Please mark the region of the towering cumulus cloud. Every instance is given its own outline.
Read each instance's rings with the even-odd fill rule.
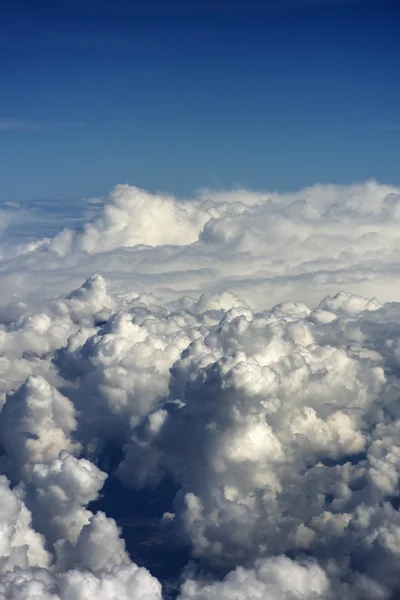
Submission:
[[[400,594],[400,406],[400,289],[397,285],[400,211],[400,190],[374,182],[344,187],[320,185],[292,194],[205,190],[186,200],[120,185],[80,229],[60,231],[55,237],[14,242],[10,233],[1,250],[0,276],[3,293],[0,310],[0,598],[6,600],[125,600],[261,600],[392,600]]]

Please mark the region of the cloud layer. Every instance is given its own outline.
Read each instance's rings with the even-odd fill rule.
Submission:
[[[236,190],[225,192],[200,191],[192,201],[118,185],[105,205],[79,229],[69,229],[35,243],[6,240],[0,262],[0,278],[5,290],[0,315],[0,598],[16,600],[91,598],[154,600],[171,595],[182,600],[240,599],[297,600],[388,600],[400,591],[399,437],[400,297],[396,286],[400,190],[372,182],[344,187],[318,185],[289,196]],[[190,561],[177,581],[172,571],[159,582],[155,576],[175,552]]]
[[[202,190],[193,199],[181,200],[166,194],[152,194],[131,186],[118,186],[104,205],[90,205],[93,218],[84,223],[80,230],[70,229],[32,244],[25,233],[26,242],[13,249],[4,244],[0,275],[4,302],[16,297],[33,299],[68,292],[94,273],[99,273],[110,279],[113,290],[120,292],[152,293],[164,300],[176,299],[181,296],[226,291],[236,294],[257,310],[285,301],[302,300],[313,306],[323,297],[344,290],[370,298],[376,296],[380,302],[400,300],[400,292],[397,285],[399,233],[399,188],[370,182],[348,186],[319,185],[291,194],[283,194],[237,190],[225,192]],[[42,229],[45,233],[55,230],[48,225]],[[59,222],[54,212],[54,223]],[[13,210],[13,219],[19,219]],[[23,219],[28,219],[25,209]]]

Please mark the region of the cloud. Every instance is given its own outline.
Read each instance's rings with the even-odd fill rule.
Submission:
[[[396,123],[390,123],[388,124],[380,124],[370,125],[370,128],[377,130],[383,131],[394,132],[399,132],[400,130],[400,124]]]
[[[317,324],[322,307],[314,313],[303,305],[279,308],[270,314],[254,315],[246,309],[232,309],[216,324],[204,330],[172,366],[169,392],[164,405],[151,413],[132,439],[122,470],[134,477],[136,463],[142,483],[144,463],[149,456],[150,481],[154,480],[154,457],[160,458],[161,473],[169,469],[183,487],[176,500],[177,526],[189,537],[196,555],[205,560],[233,564],[267,553],[287,552],[296,548],[309,550],[314,542],[320,544],[322,531],[309,530],[310,538],[304,542],[297,528],[318,514],[328,514],[330,503],[324,500],[323,486],[327,485],[325,495],[330,496],[333,472],[340,480],[346,470],[340,463],[367,453],[371,440],[363,434],[364,421],[378,416],[373,401],[381,394],[386,382],[379,360],[375,366],[347,352],[345,341],[332,346],[317,335],[320,327],[324,331],[330,324]],[[362,298],[331,300],[342,310],[357,304],[362,312]],[[319,473],[322,496],[313,498],[306,492]],[[300,510],[296,480],[301,472],[306,503]],[[348,515],[344,509],[340,515],[332,515],[340,530],[348,526]],[[365,487],[363,499],[380,497],[379,489]],[[395,494],[397,478],[385,493]],[[335,467],[322,466],[321,462],[332,461]],[[372,303],[371,309],[379,311],[378,305]]]
[[[330,596],[329,589],[329,580],[323,571],[316,564],[299,564],[285,557],[281,556],[274,559],[257,562],[254,569],[248,570],[239,567],[228,575],[223,581],[210,584],[189,580],[184,583],[181,593],[180,600],[211,600],[215,599],[224,600],[254,598],[267,598],[271,600],[283,600],[289,597],[294,600],[307,598],[316,600],[320,598],[326,599]]]
[[[217,0],[213,2],[209,0],[149,0],[148,2],[133,0],[120,0],[117,2],[110,2],[106,0],[95,3],[88,1],[80,4],[78,9],[93,12],[114,12],[131,13],[144,11],[175,12],[185,13],[186,12],[217,12],[254,11],[300,8],[311,6],[346,4],[362,4],[375,2],[379,2],[382,0],[246,0]]]
[[[8,481],[4,476],[0,476],[0,528],[1,534],[0,557],[0,570],[2,574],[13,570],[17,568],[23,569],[36,566],[46,568],[50,565],[50,556],[45,548],[44,539],[41,535],[34,531],[31,525],[31,515],[17,491],[11,490]]]
[[[28,293],[30,304],[41,297],[67,292],[95,273],[100,273],[111,281],[112,290],[146,293],[150,290],[158,297],[169,300],[186,295],[198,296],[204,293],[232,292],[259,310],[278,302],[302,300],[314,306],[323,296],[342,290],[366,297],[376,296],[380,302],[400,299],[400,290],[396,284],[398,271],[397,250],[399,239],[399,188],[370,182],[348,186],[318,185],[290,194],[242,190],[226,191],[201,190],[191,199],[181,200],[167,194],[152,194],[131,186],[118,186],[98,212],[79,229],[68,229],[34,246],[20,243],[16,252],[10,247],[5,248],[0,274],[4,303],[17,295],[24,301]]]
[[[71,244],[77,243],[82,250],[90,254],[111,250],[122,246],[185,245],[195,242],[202,227],[210,218],[212,214],[195,203],[191,202],[177,202],[173,197],[165,195],[154,195],[127,185],[116,187],[110,198],[110,202],[105,206],[103,214],[92,222],[85,224],[81,235],[74,239],[74,232],[66,230],[54,239],[50,248],[58,254],[62,255],[71,248]]]
[[[44,535],[63,569],[73,566],[76,559],[76,552],[81,553],[85,548],[93,546],[88,538],[87,533],[82,543],[81,537],[86,526],[92,529],[95,524],[90,520],[94,518],[90,511],[86,509],[86,505],[97,498],[107,476],[88,460],[76,458],[62,450],[58,458],[53,459],[47,463],[37,463],[33,469],[32,481],[26,488],[26,502],[32,513],[36,528]],[[118,541],[118,531],[115,527],[107,530],[111,533],[110,544]],[[97,558],[94,554],[91,559],[85,558],[95,562]],[[102,553],[101,543],[98,549]],[[117,564],[121,563],[118,557]]]
[[[12,392],[8,395],[0,415],[0,437],[2,441],[2,445],[11,463],[9,468],[11,473],[17,480],[30,481],[34,465],[57,457],[62,450],[66,450],[70,452],[79,452],[79,444],[73,442],[71,438],[76,427],[75,411],[72,403],[42,377],[37,376],[30,376],[16,392]]]
[[[19,131],[39,131],[51,129],[78,127],[84,125],[80,122],[64,121],[38,121],[23,119],[10,119],[4,118],[0,120],[0,131],[6,132]]]
[[[64,574],[54,576],[51,572],[41,569],[16,571],[7,573],[0,581],[0,592],[5,597],[15,600],[30,600],[39,597],[45,600],[96,600],[108,600],[113,597],[119,600],[161,600],[161,584],[151,576],[147,570],[133,564],[128,566],[114,569],[111,573],[103,573],[97,577],[90,572],[71,570]]]
[[[182,600],[205,600],[231,598],[388,600],[400,590],[398,563],[400,555],[400,452],[398,395],[400,366],[400,294],[397,286],[400,189],[372,182],[347,186],[318,185],[290,194],[237,190],[223,191],[201,190],[191,199],[179,199],[164,193],[153,194],[131,186],[118,186],[83,224],[38,241],[9,241],[0,259],[0,279],[4,295],[0,309],[0,597],[15,599],[125,598],[141,600],[160,600],[171,592]],[[169,567],[174,556],[178,565],[190,561],[180,576]]]

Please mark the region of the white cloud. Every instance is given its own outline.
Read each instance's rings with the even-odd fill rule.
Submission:
[[[399,216],[399,188],[372,182],[347,186],[319,185],[291,194],[283,194],[237,190],[230,192],[201,191],[193,198],[184,201],[165,194],[152,194],[130,186],[118,186],[100,211],[79,230],[68,229],[32,252],[29,244],[15,256],[8,251],[2,262],[0,274],[4,302],[14,294],[39,305],[39,298],[67,292],[95,273],[99,273],[111,280],[114,291],[152,292],[166,301],[187,294],[196,295],[226,291],[233,292],[260,311],[281,301],[302,299],[313,306],[324,296],[343,290],[370,298],[376,296],[380,302],[400,299],[400,290],[396,284],[398,272]]]
[[[54,576],[49,571],[41,570],[26,570],[7,573],[0,580],[0,592],[4,598],[12,600],[32,600],[38,598],[45,600],[109,600],[113,599],[124,600],[161,600],[161,586],[157,580],[151,576],[147,570],[133,564],[115,569],[113,571],[96,576],[89,572],[74,570]]]
[[[80,445],[72,440],[73,433],[76,428],[76,423],[74,407],[71,402],[41,376],[30,376],[22,386],[15,392],[9,394],[0,414],[0,436],[3,447],[10,463],[9,468],[11,475],[17,480],[30,481],[35,464],[52,460],[63,450],[71,452],[79,452]]]
[[[50,558],[44,546],[44,538],[34,531],[31,525],[31,515],[24,503],[19,493],[10,489],[8,480],[4,476],[0,476],[0,572],[3,573],[10,571],[18,567],[22,569],[32,566],[48,567],[50,563]]]
[[[399,589],[400,521],[398,506],[400,471],[400,411],[398,405],[400,353],[400,293],[397,287],[400,189],[370,182],[351,186],[317,186],[292,194],[201,190],[193,200],[180,200],[165,194],[152,194],[127,186],[118,186],[105,206],[83,226],[17,249],[9,242],[0,261],[0,282],[4,290],[0,316],[0,471],[9,477],[0,479],[0,597],[25,600],[38,596],[54,600],[89,598],[161,600],[161,585],[149,572],[133,564],[116,521],[91,503],[111,493],[105,482],[118,476],[138,509],[141,490],[146,489],[147,510],[160,506],[151,523],[145,552],[137,540],[134,554],[164,552],[164,559],[182,542],[195,562],[184,577],[180,600],[205,600],[229,598],[384,600]],[[179,489],[164,515],[158,485],[167,477]],[[123,498],[115,497],[116,514]]]
[[[331,494],[332,480],[356,476],[357,468],[339,466],[341,461],[365,453],[372,440],[365,430],[365,422],[378,417],[375,404],[387,383],[381,365],[346,350],[346,344],[338,341],[338,347],[316,342],[321,326],[315,325],[312,311],[304,319],[304,305],[297,316],[293,310],[286,316],[281,307],[276,313],[251,316],[235,315],[204,331],[173,366],[169,397],[165,405],[168,415],[160,420],[161,426],[153,428],[150,421],[139,428],[126,457],[133,478],[136,464],[141,464],[139,472],[143,482],[143,461],[150,457],[150,478],[154,479],[154,456],[160,457],[161,467],[169,469],[183,486],[176,505],[178,526],[186,532],[197,555],[206,560],[234,564],[250,557],[300,548],[309,549],[313,544],[304,545],[296,531],[301,524],[324,512],[331,504],[323,497]],[[376,500],[382,497],[383,483],[375,480],[374,491],[364,488],[364,501],[369,494]],[[320,496],[308,496],[318,473],[321,481]],[[303,479],[304,503],[297,498],[299,472]],[[346,527],[347,514],[344,505],[341,519]],[[329,460],[337,466],[331,468],[320,464]],[[310,529],[311,540],[321,541]],[[396,481],[386,493],[395,493]],[[126,463],[121,469],[130,471]],[[362,468],[371,468],[365,461]],[[148,450],[154,444],[154,452]]]
[[[285,557],[281,556],[274,559],[257,562],[254,569],[249,570],[239,567],[228,575],[223,581],[210,584],[187,580],[182,587],[180,600],[244,600],[248,598],[264,598],[270,600],[284,600],[288,598],[295,600],[325,600],[331,596],[329,588],[329,581],[323,570],[313,563],[301,565]]]
[[[52,544],[61,541],[61,545],[77,543],[83,527],[88,524],[92,514],[84,507],[91,501],[97,498],[107,476],[88,460],[82,459],[77,459],[64,450],[58,457],[47,463],[39,463],[34,466],[32,474],[32,482],[27,488],[27,502],[40,529]]]

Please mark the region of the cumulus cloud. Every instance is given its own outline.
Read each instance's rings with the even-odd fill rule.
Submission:
[[[205,600],[230,598],[387,600],[399,592],[400,526],[399,506],[400,448],[398,395],[400,371],[400,298],[396,286],[400,189],[372,182],[350,186],[317,186],[292,194],[202,190],[192,199],[180,200],[166,194],[152,194],[130,186],[118,186],[89,222],[42,240],[7,247],[0,260],[0,278],[4,290],[0,318],[0,597],[18,600],[92,598],[162,599],[162,585],[154,576],[176,550],[192,561],[182,574],[180,591],[172,573],[165,583],[164,595],[173,587],[180,600]],[[173,490],[167,498],[161,497],[167,484]]]
[[[115,569],[109,573],[103,573],[98,577],[89,572],[74,570],[54,576],[47,570],[14,571],[6,574],[0,581],[0,593],[8,600],[22,600],[38,598],[45,600],[108,600],[112,599],[125,600],[161,600],[161,584],[145,569],[133,564],[128,566]]]
[[[187,245],[197,240],[199,231],[213,213],[193,202],[177,202],[174,197],[166,195],[154,195],[134,187],[126,185],[119,185],[111,195],[109,203],[105,206],[103,214],[92,222],[85,224],[81,233],[76,233],[70,230],[65,230],[51,242],[50,248],[58,254],[64,255],[76,246],[90,254],[111,250],[124,246],[131,247],[139,245]]]
[[[84,397],[88,399],[87,384],[96,385],[92,394],[94,406],[101,405],[105,418],[99,431],[106,432],[105,422],[121,415],[125,457],[118,467],[118,474],[128,487],[154,486],[167,474],[179,483],[174,512],[164,516],[164,524],[190,543],[193,555],[211,567],[233,568],[265,557],[288,553],[312,553],[326,569],[332,562],[346,560],[345,581],[358,569],[371,579],[384,596],[396,577],[397,547],[389,530],[397,531],[398,513],[392,500],[398,495],[398,449],[396,395],[392,373],[397,359],[397,327],[392,324],[399,312],[398,305],[381,305],[376,301],[345,293],[323,299],[313,311],[303,303],[283,303],[264,313],[254,313],[234,296],[204,296],[194,303],[190,298],[158,306],[151,297],[146,307],[136,297],[89,338],[65,348],[56,359],[65,378],[78,379]],[[158,376],[148,379],[143,356],[152,358]],[[172,344],[176,337],[184,344],[172,353],[166,352],[165,338]],[[164,336],[148,347],[149,323],[152,331]],[[123,364],[128,364],[132,377],[127,381]],[[121,333],[128,334],[129,343],[120,341]],[[146,403],[137,405],[147,391]],[[163,353],[157,358],[161,340]],[[352,565],[356,553],[360,562]],[[110,375],[103,379],[111,365]]]
[[[33,566],[44,567],[48,567],[50,563],[50,557],[45,548],[45,539],[33,529],[31,525],[31,515],[24,503],[19,492],[11,490],[8,480],[4,476],[0,476],[0,570],[2,574],[17,568],[23,569]]]
[[[47,539],[53,542],[59,540],[76,543],[84,525],[88,524],[91,514],[85,507],[90,501],[97,498],[99,491],[102,487],[107,475],[102,472],[90,461],[83,459],[77,459],[70,455],[66,451],[62,451],[59,457],[47,463],[39,463],[33,468],[32,482],[27,491],[27,499],[31,506],[33,514],[40,523],[40,528],[45,531]]]
[[[30,482],[33,468],[37,463],[46,462],[56,458],[61,451],[79,452],[79,444],[72,441],[71,437],[76,426],[75,412],[72,403],[42,377],[37,375],[29,377],[23,385],[16,391],[9,394],[0,414],[0,437],[9,464],[8,469],[13,477],[18,481]]]
[[[68,292],[97,272],[110,279],[113,290],[120,292],[153,293],[165,301],[189,295],[227,291],[242,298],[255,309],[261,310],[283,301],[305,301],[313,307],[325,296],[343,290],[382,302],[399,300],[397,250],[399,242],[398,226],[400,189],[370,181],[347,186],[318,185],[290,194],[242,190],[226,191],[201,190],[193,198],[182,200],[166,194],[152,194],[132,186],[118,186],[103,205],[98,205],[96,213],[78,229],[68,228],[54,237],[48,235],[49,227],[43,228],[43,243],[32,247],[30,238],[26,236],[27,246],[16,254],[6,252],[0,270],[4,302],[15,296],[40,306],[41,298]]]
[[[235,564],[249,557],[298,549],[309,550],[313,543],[320,544],[321,535],[311,528],[303,530],[304,522],[329,512],[333,484],[353,478],[360,467],[350,464],[353,456],[369,471],[370,465],[361,457],[374,445],[367,424],[377,426],[380,413],[377,404],[386,384],[384,371],[379,363],[326,343],[316,343],[319,329],[312,312],[300,305],[296,316],[294,307],[285,315],[283,305],[265,315],[227,315],[190,345],[171,369],[170,391],[162,409],[150,414],[134,436],[122,468],[126,472],[139,462],[143,479],[143,461],[150,456],[149,475],[154,478],[154,455],[159,457],[161,474],[166,468],[183,485],[176,502],[178,526],[189,536],[196,555],[219,562]],[[363,502],[370,493],[372,503],[381,500],[385,494],[381,482],[371,480],[363,491]],[[347,528],[349,516],[344,509],[339,515],[331,514],[339,532]],[[303,499],[298,499],[298,484],[301,473]],[[315,480],[318,476],[321,489],[314,494]],[[395,494],[396,480],[388,493]]]
[[[182,587],[180,600],[227,600],[253,598],[266,598],[270,600],[299,599],[325,599],[330,596],[329,581],[325,573],[316,564],[298,564],[285,557],[281,556],[274,559],[262,561],[257,561],[254,568],[249,571],[240,566],[234,571],[227,575],[223,581],[210,584],[188,579]]]

